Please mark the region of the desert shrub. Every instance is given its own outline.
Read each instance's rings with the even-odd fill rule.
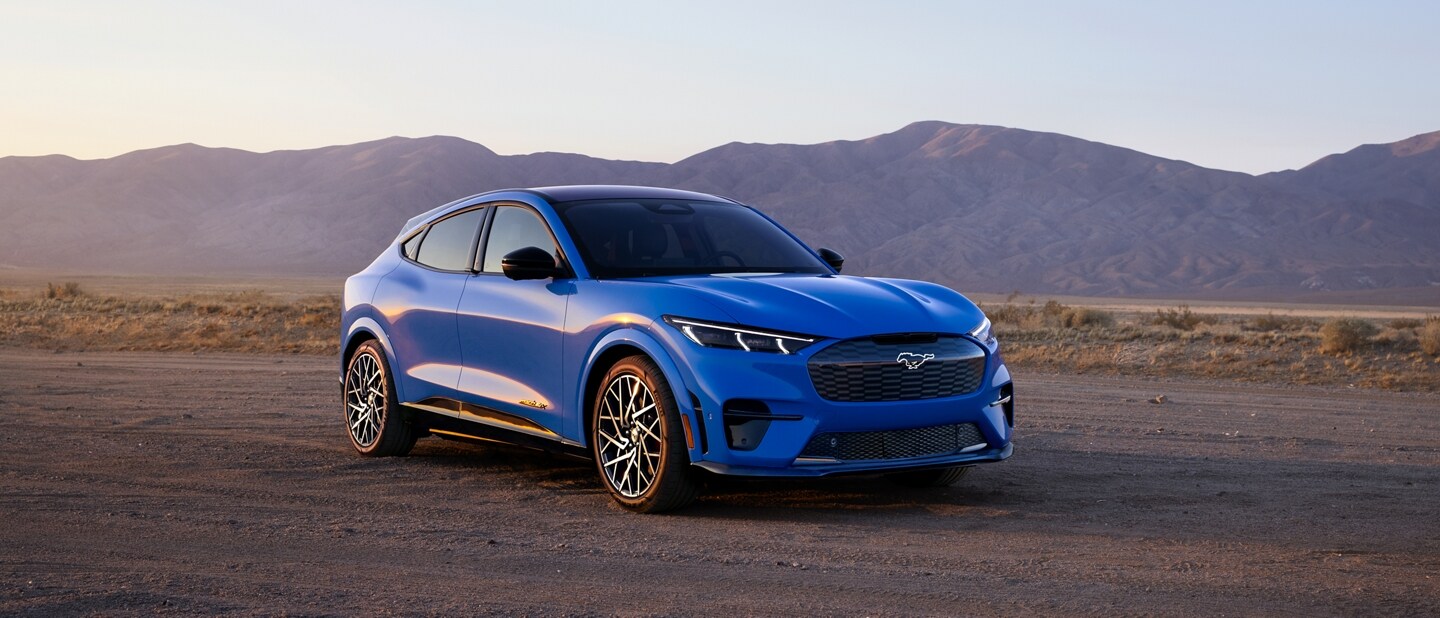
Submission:
[[[1250,326],[1253,330],[1264,331],[1275,331],[1284,330],[1287,325],[1285,319],[1281,316],[1277,316],[1272,313],[1257,317],[1250,321]]]
[[[1320,329],[1321,341],[1321,352],[1332,354],[1348,354],[1359,350],[1370,342],[1371,337],[1375,336],[1378,330],[1374,325],[1367,321],[1355,318],[1336,318],[1325,323]]]
[[[1046,302],[1042,309],[1042,314],[1048,317],[1059,318],[1063,316],[1071,308],[1055,300],[1051,299]]]
[[[1008,303],[994,308],[982,306],[981,307],[988,318],[995,324],[1018,324],[1030,316],[1034,313],[1034,307],[1015,305]]]
[[[1413,328],[1418,328],[1424,325],[1426,323],[1420,319],[1412,318],[1398,318],[1391,320],[1388,324],[1389,327],[1397,330]]]
[[[1069,306],[1052,299],[1037,307],[1033,300],[1025,305],[1017,305],[1009,303],[995,307],[981,307],[993,323],[1017,326],[1023,329],[1034,329],[1052,327],[1077,328],[1084,327],[1107,327],[1115,324],[1115,317],[1107,311],[1090,308]]]
[[[220,293],[215,295],[215,301],[227,305],[244,305],[263,304],[269,302],[275,302],[273,298],[263,290],[259,289],[245,289],[243,290],[226,292]]]
[[[1263,316],[1255,317],[1244,326],[1246,330],[1270,332],[1299,331],[1316,324],[1312,320],[1304,318],[1288,316],[1279,316],[1271,313]]]
[[[1242,326],[1234,323],[1223,323],[1212,321],[1199,323],[1192,332],[1197,340],[1204,340],[1203,337],[1208,337],[1212,343],[1224,343],[1231,344],[1244,342],[1250,339],[1243,331]]]
[[[58,286],[52,283],[47,283],[47,288],[45,296],[48,299],[76,299],[84,294],[78,282],[65,282]]]
[[[1155,316],[1152,320],[1152,324],[1166,326],[1180,330],[1190,331],[1200,324],[1205,323],[1213,323],[1215,318],[1196,314],[1186,305],[1181,305],[1170,309],[1157,309]]]
[[[1433,320],[1428,320],[1419,334],[1419,339],[1422,350],[1427,354],[1434,356],[1440,356],[1440,320]]]
[[[1072,307],[1066,309],[1060,316],[1061,324],[1067,328],[1090,327],[1107,327],[1113,325],[1115,321],[1113,315],[1103,310],[1081,307]]]
[[[339,316],[335,315],[329,311],[321,312],[307,311],[300,316],[297,322],[300,326],[309,327],[324,327],[333,326],[338,327],[339,323]]]
[[[1416,339],[1409,329],[1398,329],[1387,327],[1383,327],[1373,339],[1374,343],[1382,345],[1401,347],[1409,347],[1409,343]]]

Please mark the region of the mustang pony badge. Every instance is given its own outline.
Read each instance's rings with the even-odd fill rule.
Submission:
[[[935,354],[916,354],[907,352],[901,353],[897,356],[896,361],[905,364],[906,368],[910,370],[918,369],[927,361],[934,358]]]

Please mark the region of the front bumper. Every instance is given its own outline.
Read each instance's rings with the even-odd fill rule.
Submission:
[[[826,400],[817,393],[808,370],[809,358],[827,346],[819,344],[791,356],[700,347],[672,332],[666,332],[667,344],[676,355],[684,389],[677,393],[677,404],[696,421],[694,447],[689,451],[694,465],[715,473],[746,476],[811,477],[971,465],[1004,460],[1012,454],[1013,404],[1009,373],[997,349],[986,349],[985,372],[978,389],[965,395],[915,400],[876,402],[843,402]],[[895,431],[974,423],[984,441],[964,451],[900,458],[825,461],[801,455],[814,435],[830,433]],[[758,407],[775,419],[762,423],[763,431],[738,431],[736,408],[741,409],[740,418],[757,418],[754,412]]]
[[[762,467],[723,464],[713,461],[697,461],[693,465],[714,473],[739,476],[788,477],[813,477],[873,474],[896,471],[964,466],[1001,461],[1010,457],[1014,449],[1013,443],[1007,443],[1004,447],[956,456],[945,456],[887,460],[880,460],[822,465],[798,465],[784,468]]]

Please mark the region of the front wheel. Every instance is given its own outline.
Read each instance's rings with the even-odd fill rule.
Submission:
[[[605,376],[596,395],[592,416],[592,449],[600,477],[613,498],[624,508],[638,512],[652,513],[676,509],[691,503],[699,492],[690,465],[678,409],[668,384],[660,370],[649,358],[637,355],[625,358],[614,365]]]
[[[349,358],[343,390],[345,420],[351,444],[361,454],[367,456],[397,456],[407,454],[416,442],[417,434],[413,424],[404,418],[395,395],[394,379],[389,370],[383,350],[374,340],[361,344]]]

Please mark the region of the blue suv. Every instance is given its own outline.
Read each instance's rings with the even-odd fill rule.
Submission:
[[[839,275],[844,258],[829,249],[812,250],[758,210],[725,198],[680,190],[619,186],[567,186],[496,191],[452,202],[410,220],[388,249],[345,283],[341,351],[345,423],[353,448],[367,456],[405,455],[420,437],[517,444],[592,458],[601,481],[620,506],[651,513],[677,508],[695,500],[700,470],[726,475],[807,477],[841,474],[885,474],[902,485],[952,485],[974,464],[1003,460],[1012,453],[1013,387],[987,318],[971,301],[944,286],[924,282]]]

